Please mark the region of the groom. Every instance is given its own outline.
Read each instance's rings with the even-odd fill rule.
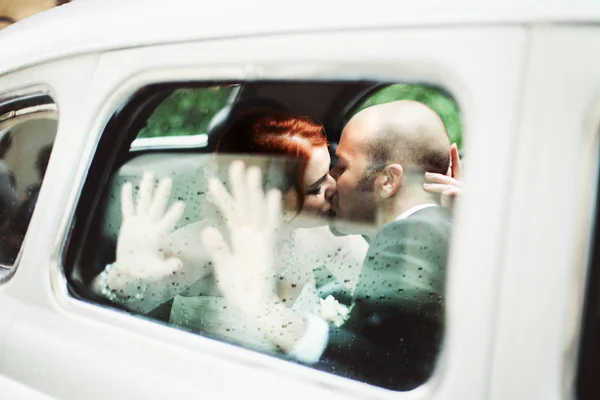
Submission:
[[[440,347],[443,332],[445,271],[451,228],[450,213],[438,205],[436,197],[423,189],[425,171],[444,174],[449,168],[450,141],[442,120],[435,112],[421,103],[410,101],[399,101],[367,108],[355,116],[344,129],[336,154],[339,162],[331,172],[337,183],[337,192],[333,200],[333,208],[340,219],[356,222],[374,222],[378,232],[370,237],[370,245],[354,296],[354,306],[347,322],[339,330],[329,329],[326,347],[321,359],[346,366],[350,377],[395,390],[409,390],[423,383],[432,373]],[[333,226],[339,231],[345,232],[342,223]],[[295,354],[299,355],[303,348],[294,348]]]
[[[410,390],[425,382],[432,374],[441,344],[444,326],[444,298],[445,272],[451,227],[450,214],[439,205],[439,197],[424,190],[425,171],[445,175],[449,166],[450,142],[443,123],[436,113],[421,103],[410,101],[398,101],[368,108],[357,114],[344,129],[336,153],[339,163],[331,173],[337,181],[337,193],[333,198],[334,209],[341,222],[334,227],[339,231],[369,236],[370,247],[365,259],[349,317],[341,328],[330,327],[325,321],[314,315],[301,315],[282,304],[274,293],[274,282],[257,278],[253,284],[246,283],[246,289],[252,291],[255,299],[261,299],[259,306],[249,304],[245,311],[254,315],[257,326],[264,335],[284,352],[299,361],[355,379],[394,390]],[[343,219],[359,223],[353,226],[376,225],[376,233],[344,231]],[[244,296],[230,291],[243,307]],[[249,259],[244,266],[247,272],[253,266]]]

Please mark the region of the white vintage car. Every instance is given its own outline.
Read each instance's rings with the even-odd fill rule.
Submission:
[[[598,333],[600,267],[597,212],[600,105],[600,4],[593,1],[506,2],[377,0],[361,3],[310,0],[294,3],[228,0],[220,2],[80,0],[16,23],[0,32],[0,179],[2,231],[0,237],[0,395],[2,399],[285,398],[441,400],[460,399],[599,399],[600,343]],[[120,222],[119,188],[148,170],[173,177],[175,196],[196,205],[206,186],[202,170],[214,149],[213,136],[241,105],[269,104],[321,121],[334,148],[345,122],[362,106],[397,98],[411,98],[428,103],[443,117],[452,139],[460,143],[465,159],[464,192],[454,211],[454,229],[446,283],[446,323],[442,349],[432,377],[412,391],[396,392],[249,349],[199,330],[186,329],[170,322],[168,304],[148,312],[117,306],[90,289],[91,282],[114,257]],[[198,206],[187,207],[181,225],[202,218]],[[324,280],[318,288],[324,294],[340,289],[339,281]]]

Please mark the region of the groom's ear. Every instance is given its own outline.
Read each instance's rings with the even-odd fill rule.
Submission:
[[[404,177],[404,173],[403,168],[400,164],[388,164],[379,175],[376,184],[379,190],[381,198],[389,198],[395,196],[400,189]]]

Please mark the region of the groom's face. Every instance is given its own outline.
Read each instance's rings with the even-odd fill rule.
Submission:
[[[369,161],[365,153],[366,143],[365,129],[360,122],[350,121],[343,130],[336,152],[337,157],[339,161],[330,173],[336,181],[337,192],[333,197],[333,208],[337,217],[354,222],[373,223],[375,219],[375,199],[372,179],[367,172]]]

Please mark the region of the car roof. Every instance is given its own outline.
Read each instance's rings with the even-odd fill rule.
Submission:
[[[68,4],[37,14],[0,31],[0,75],[30,65],[76,55],[160,44],[245,36],[354,29],[372,29],[403,26],[474,24],[587,23],[600,21],[600,2],[593,0],[547,0],[541,5],[536,0],[507,0],[487,1],[465,0],[373,0],[351,4],[343,0],[304,0],[294,3],[277,0],[222,0],[215,2],[195,0],[76,0]]]

